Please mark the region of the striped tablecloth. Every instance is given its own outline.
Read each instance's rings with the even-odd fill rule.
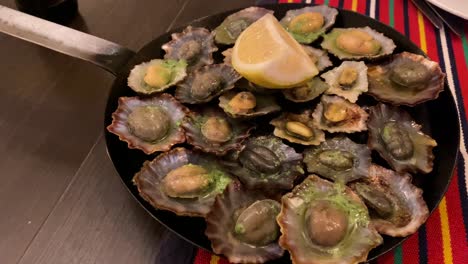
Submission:
[[[459,158],[453,179],[445,196],[438,207],[422,227],[404,243],[393,251],[379,258],[377,262],[385,264],[396,263],[406,263],[463,264],[468,263],[468,163],[467,145],[468,141],[468,117],[467,113],[468,107],[468,27],[465,27],[465,34],[460,38],[446,28],[438,30],[425,18],[409,0],[319,0],[295,1],[279,0],[279,3],[294,3],[327,4],[334,7],[356,11],[382,21],[405,35],[420,47],[433,60],[439,62],[442,69],[446,73],[449,86],[455,97],[461,120],[461,141]],[[204,250],[198,250],[194,262],[196,264],[228,264],[227,260],[215,256]],[[264,3],[273,3],[276,1],[257,1]]]

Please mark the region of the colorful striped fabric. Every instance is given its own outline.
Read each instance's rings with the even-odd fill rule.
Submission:
[[[415,264],[419,263],[448,264],[453,263],[457,264],[468,263],[468,162],[467,146],[468,142],[468,39],[468,27],[465,27],[465,33],[461,38],[450,32],[447,28],[438,30],[423,16],[409,0],[310,0],[304,1],[288,0],[279,0],[279,3],[296,3],[327,4],[331,6],[355,11],[365,14],[393,27],[408,37],[422,49],[433,61],[438,61],[446,74],[450,89],[455,98],[460,115],[461,127],[461,141],[459,159],[453,179],[445,196],[439,206],[419,231],[394,250],[378,259],[378,264],[403,263]],[[199,250],[194,260],[194,264],[228,264],[226,260],[213,255],[203,250]],[[258,1],[264,3],[275,1]]]

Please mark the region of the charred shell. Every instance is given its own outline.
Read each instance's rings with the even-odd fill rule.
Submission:
[[[188,70],[191,71],[202,66],[213,64],[213,52],[218,50],[214,43],[214,36],[208,29],[189,26],[180,33],[174,33],[171,35],[172,39],[171,41],[163,45],[162,48],[166,53],[163,59],[184,60],[188,63]]]
[[[216,254],[222,254],[227,257],[230,263],[263,263],[270,260],[276,259],[283,255],[284,251],[278,244],[277,240],[280,234],[279,227],[276,222],[276,218],[280,210],[281,206],[277,201],[269,199],[259,192],[249,191],[242,187],[239,182],[231,182],[223,193],[217,196],[211,211],[206,217],[207,227],[205,234],[210,239],[213,250]]]
[[[116,111],[112,115],[113,120],[111,125],[107,126],[108,131],[117,135],[119,139],[128,143],[128,147],[134,149],[139,149],[147,154],[151,154],[158,151],[168,151],[173,145],[185,142],[185,134],[181,124],[186,115],[189,110],[168,94],[163,94],[150,98],[141,99],[137,97],[123,97],[119,98],[119,105]]]
[[[296,178],[304,173],[302,166],[302,154],[296,153],[293,148],[286,145],[278,138],[271,136],[260,136],[258,137],[250,138],[245,144],[243,149],[239,152],[234,154],[230,159],[225,161],[224,163],[231,173],[235,175],[250,189],[263,189],[273,192],[292,189],[294,181]]]
[[[199,216],[203,217],[209,212],[217,194],[221,193],[231,181],[231,177],[217,162],[215,157],[181,148],[176,148],[160,155],[150,162],[146,162],[138,173],[135,175],[133,180],[136,185],[141,196],[153,206],[156,208],[171,211],[179,215],[194,216]]]
[[[345,137],[334,137],[336,138],[329,139],[317,146],[311,147],[304,151],[304,163],[306,164],[308,173],[316,173],[325,178],[338,182],[345,183],[368,176],[368,170],[371,163],[371,153],[367,146],[363,144],[358,144]]]
[[[181,83],[177,87],[175,93],[175,97],[183,103],[194,104],[199,104],[211,101],[214,98],[226,91],[234,88],[234,85],[241,77],[233,68],[225,64],[215,64],[211,65],[205,66],[189,74],[189,76]]]
[[[404,172],[417,173],[417,172],[428,173],[432,171],[434,157],[432,150],[438,143],[429,136],[424,134],[421,130],[421,126],[414,121],[408,113],[399,108],[380,103],[370,108],[369,123],[368,121],[369,133],[368,144],[370,148],[376,150],[388,163],[393,169],[400,173]]]
[[[323,95],[321,98],[321,102],[317,105],[313,113],[314,123],[319,128],[331,132],[331,133],[340,132],[350,133],[363,131],[367,130],[366,122],[369,114],[358,105],[350,102],[338,96],[333,96]]]
[[[396,47],[393,40],[367,26],[362,28],[335,28],[329,33],[325,35],[321,47],[327,50],[341,60],[358,60],[363,59],[372,60],[390,55]]]
[[[275,136],[288,140],[290,142],[305,145],[318,145],[325,140],[325,136],[324,132],[319,129],[315,127],[312,117],[312,113],[309,109],[298,114],[290,113],[284,113],[279,117],[274,119],[269,123],[275,127],[274,132],[273,132]]]
[[[228,117],[223,111],[209,107],[206,107],[201,110],[189,113],[187,119],[184,123],[183,126],[186,132],[187,142],[204,152],[213,153],[217,155],[223,155],[230,150],[239,150],[243,141],[250,135],[250,131],[255,127],[251,124],[239,121]]]
[[[251,92],[245,91],[228,91],[219,97],[219,105],[224,111],[228,115],[233,118],[248,119],[265,115],[277,112],[281,110],[281,107],[276,103],[276,99],[273,95],[269,95],[257,94]]]
[[[155,59],[138,65],[137,65],[132,69],[128,78],[128,86],[137,93],[149,95],[158,92],[162,92],[181,81],[187,76],[186,69],[187,63],[182,60],[178,61],[174,60],[165,60]]]
[[[404,52],[395,55],[389,60],[381,64],[370,66],[368,71],[369,83],[369,94],[378,100],[390,103],[396,105],[405,105],[412,106],[430,100],[436,99],[441,91],[443,91],[444,87],[445,74],[442,71],[439,64],[424,57],[413,53]]]
[[[280,22],[287,31],[300,43],[309,44],[311,43],[325,33],[335,22],[338,12],[336,9],[323,5],[318,6],[310,6],[299,9],[291,10],[287,11],[285,17]]]
[[[216,43],[229,45],[234,44],[239,35],[249,26],[256,21],[262,17],[267,14],[271,14],[275,13],[271,10],[259,7],[250,7],[232,14],[226,17],[224,21],[214,30]]]
[[[359,197],[347,187],[329,182],[312,174],[282,198],[282,208],[277,220],[282,232],[279,242],[282,247],[290,252],[293,264],[358,263],[366,261],[369,251],[383,243],[383,239],[373,227],[366,207]]]
[[[330,87],[326,90],[326,94],[332,94],[340,96],[346,99],[352,103],[354,103],[358,100],[358,96],[362,93],[368,91],[367,67],[364,62],[344,61],[340,66],[333,69],[321,75],[321,76]]]
[[[421,225],[425,222],[429,214],[427,206],[422,196],[422,190],[411,184],[411,176],[408,174],[398,174],[391,170],[386,169],[377,165],[371,165],[369,171],[369,177],[365,178],[358,182],[353,183],[349,186],[361,197],[369,209],[372,222],[379,233],[395,237],[404,237],[416,232]]]

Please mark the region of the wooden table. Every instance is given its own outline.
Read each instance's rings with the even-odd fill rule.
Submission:
[[[103,133],[103,121],[104,109],[113,76],[93,65],[49,50],[0,33],[0,71],[1,75],[0,106],[0,264],[103,263],[190,263],[194,252],[195,248],[166,229],[148,215],[127,192],[107,156]],[[79,0],[80,15],[70,26],[74,28],[115,42],[136,50],[163,32],[199,17],[230,9],[252,5],[255,0],[99,0]],[[15,8],[13,0],[0,0],[1,5]]]

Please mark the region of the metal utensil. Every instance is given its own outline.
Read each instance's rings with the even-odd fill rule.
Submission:
[[[466,23],[467,22],[463,19],[437,7],[432,4],[427,2],[426,4],[428,5],[431,10],[433,10],[436,15],[450,28],[453,32],[459,36],[462,36],[464,29],[464,23]],[[420,1],[422,0],[417,0]]]
[[[114,43],[73,29],[58,25],[54,23],[31,16],[0,5],[0,32],[8,34],[71,56],[85,60],[95,64],[115,74],[136,54],[133,51]]]
[[[443,27],[443,22],[438,15],[434,12],[426,1],[422,0],[411,0],[418,9],[430,20],[435,27],[439,29]]]

